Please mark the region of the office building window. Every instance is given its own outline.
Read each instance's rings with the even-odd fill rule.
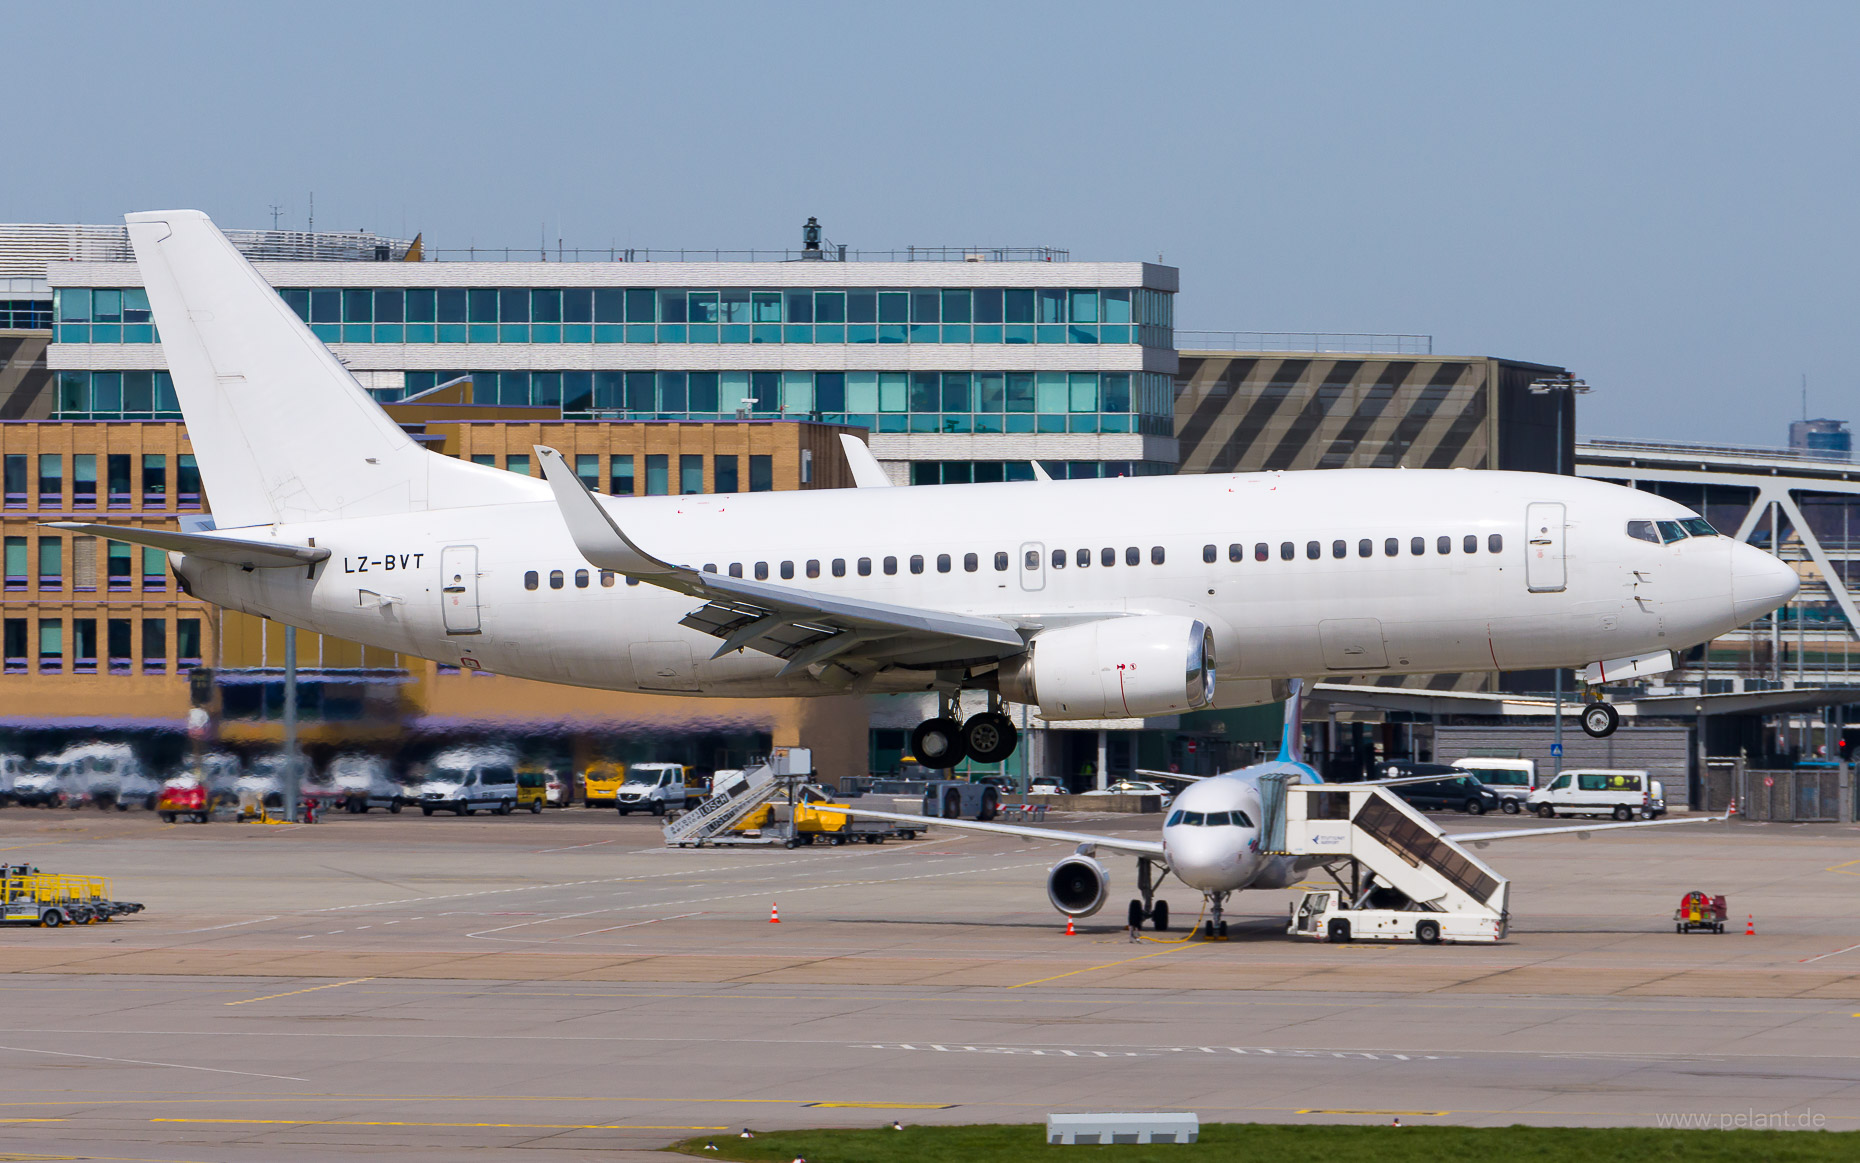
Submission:
[[[39,573],[38,582],[40,590],[62,590],[64,585],[64,548],[62,538],[53,536],[39,538]]]
[[[28,623],[25,618],[4,618],[3,631],[0,635],[3,641],[4,672],[8,674],[26,673],[29,668],[28,645]]]
[[[612,455],[610,465],[610,493],[615,496],[633,496],[635,491],[634,456],[630,455]]]
[[[470,462],[477,465],[496,468],[496,458],[495,454],[472,454],[470,457]]]
[[[9,508],[26,508],[28,503],[29,473],[28,457],[23,454],[6,454],[3,461],[4,493],[4,505]]]
[[[166,551],[157,548],[144,546],[141,550],[142,570],[142,587],[144,591],[161,591],[167,589],[167,568]]]
[[[39,673],[59,673],[63,670],[64,628],[62,619],[40,619],[39,623],[38,666]]]
[[[128,509],[133,499],[131,482],[132,458],[127,454],[108,454],[106,458],[108,506],[113,509]]]
[[[771,491],[774,487],[772,462],[773,458],[769,455],[753,454],[749,456],[749,488],[751,492],[762,491]]]
[[[181,618],[176,620],[176,644],[177,664],[181,667],[198,667],[202,660],[201,621],[196,618]]]
[[[97,621],[93,618],[79,618],[73,620],[73,673],[93,674],[97,672],[98,662],[97,645]]]
[[[110,540],[107,544],[107,567],[108,589],[112,591],[129,591],[132,587],[133,558],[130,544]]]
[[[80,592],[94,592],[97,588],[97,564],[96,555],[97,539],[92,536],[73,536],[71,543],[71,572],[73,589]]]
[[[704,459],[703,455],[681,454],[679,458],[679,493],[684,494],[698,494],[704,492]]]
[[[96,454],[75,454],[73,458],[72,488],[74,509],[95,509],[97,502],[98,469]]]
[[[142,459],[142,483],[143,503],[145,507],[158,508],[165,507],[167,502],[167,457],[163,454],[145,454]]]
[[[530,467],[531,457],[527,454],[511,454],[506,457],[506,470],[524,476],[530,475]]]
[[[134,660],[133,655],[132,622],[128,619],[108,619],[106,625],[106,648],[110,673],[123,674],[130,673]]]
[[[167,665],[167,624],[164,618],[144,618],[142,622],[142,672],[149,674],[165,673]]]
[[[648,454],[645,458],[646,466],[645,495],[667,495],[669,491],[669,459],[667,454]]]
[[[62,509],[64,504],[63,487],[63,454],[41,454],[39,458],[38,491],[38,506],[43,509]]]
[[[714,491],[720,493],[732,493],[740,491],[738,471],[739,459],[736,455],[720,455],[713,458]]]
[[[201,503],[201,480],[195,456],[191,454],[181,454],[177,456],[176,477],[176,485],[177,503],[180,508],[199,508]]]
[[[6,591],[22,591],[27,589],[29,584],[28,539],[24,537],[5,537],[4,542],[4,587]]]
[[[600,467],[600,458],[598,454],[575,454],[575,473],[587,489],[598,492],[601,488]]]

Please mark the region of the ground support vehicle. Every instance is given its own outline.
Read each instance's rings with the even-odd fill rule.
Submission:
[[[43,873],[28,866],[12,866],[0,880],[0,921],[33,923],[45,927],[56,927],[65,923],[79,924],[105,922],[120,916],[142,911],[143,904],[114,900],[107,878],[76,875]]]
[[[1498,757],[1469,757],[1453,760],[1451,766],[1464,770],[1497,794],[1504,814],[1518,814],[1525,805],[1529,795],[1538,786],[1535,762],[1529,759]]]
[[[566,784],[548,767],[535,763],[526,763],[519,766],[517,773],[518,785],[517,809],[539,814],[545,807],[567,807]]]
[[[647,811],[656,816],[664,816],[668,810],[694,808],[704,801],[705,793],[684,765],[668,763],[638,763],[627,769],[625,780],[614,793],[614,806],[622,817],[634,811]]]
[[[791,848],[819,843],[835,846],[856,843],[881,844],[891,838],[914,839],[917,831],[879,820],[857,819],[832,809],[842,806],[814,796],[819,789],[804,787],[793,805],[775,804],[767,805],[775,815],[789,814],[785,846]]]
[[[419,786],[417,801],[424,816],[442,810],[465,816],[482,809],[501,815],[510,815],[518,800],[517,758],[514,752],[498,747],[466,747],[448,750],[433,758],[426,781]]]
[[[588,807],[615,807],[618,790],[626,781],[626,768],[623,764],[606,760],[600,760],[590,765],[583,773],[583,802]]]
[[[1637,815],[1644,820],[1654,819],[1666,813],[1663,785],[1643,770],[1605,769],[1566,769],[1546,786],[1530,793],[1527,807],[1545,820],[1560,815],[1605,815],[1624,822]]]
[[[370,754],[344,754],[331,761],[326,772],[327,790],[319,791],[320,795],[331,800],[350,813],[363,814],[378,806],[396,814],[401,810],[406,798],[405,790],[392,777],[391,765],[383,758]]]
[[[923,794],[923,815],[947,819],[970,818],[982,821],[993,820],[998,813],[1002,799],[1000,789],[991,784],[961,780],[934,780],[928,782]]]
[[[1696,930],[1705,930],[1717,933],[1723,933],[1727,917],[1726,898],[1722,895],[1712,896],[1700,891],[1692,891],[1684,896],[1674,914],[1675,931],[1682,934]]]
[[[1504,936],[1506,922],[1500,917],[1464,913],[1424,911],[1411,908],[1352,908],[1339,890],[1308,890],[1300,903],[1291,910],[1288,934],[1340,943],[1356,940],[1417,941],[1426,945],[1447,942],[1496,942]]]
[[[167,823],[174,823],[182,819],[197,823],[207,823],[211,810],[208,787],[191,779],[171,780],[164,784],[157,797],[156,810],[161,820]]]

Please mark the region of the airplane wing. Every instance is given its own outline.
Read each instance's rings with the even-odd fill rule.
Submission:
[[[1597,831],[1657,827],[1708,822],[1722,822],[1730,819],[1730,813],[1712,816],[1689,816],[1663,820],[1614,823],[1582,824],[1539,828],[1516,829],[1479,833],[1444,833],[1446,838],[1460,842],[1468,842],[1480,846],[1492,841],[1572,834],[1586,835]]]
[[[1169,780],[1195,782],[1218,777],[1215,776],[1196,775],[1145,769],[1135,769],[1135,774],[1155,780]]]
[[[1077,845],[1087,844],[1122,852],[1161,858],[1165,854],[1160,841],[1137,840],[1024,826],[891,813],[835,804],[815,804],[811,808],[822,813],[845,814],[856,818],[884,820],[923,827],[938,826],[970,831],[1016,836],[1025,839]]]
[[[866,601],[723,575],[665,562],[642,549],[624,532],[555,449],[535,445],[535,451],[577,548],[590,564],[704,601],[679,623],[723,640],[713,658],[746,647],[787,660],[782,676],[830,661],[856,677],[885,666],[932,668],[997,661],[1024,651],[1025,641],[1016,627],[998,619]]]
[[[44,523],[49,527],[142,545],[250,569],[310,566],[331,557],[330,549],[281,542],[249,540],[199,533],[185,533],[156,529],[60,521]]]

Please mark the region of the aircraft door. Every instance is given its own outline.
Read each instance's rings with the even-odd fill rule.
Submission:
[[[1529,592],[1560,592],[1566,589],[1565,531],[1565,506],[1560,503],[1532,503],[1527,506],[1526,530],[1527,544],[1526,579]]]
[[[477,551],[476,546],[447,546],[441,552],[442,611],[444,628],[448,634],[481,634],[478,586]]]
[[[1020,581],[1023,590],[1031,592],[1043,590],[1045,579],[1045,552],[1043,543],[1030,543],[1022,544],[1020,551]]]

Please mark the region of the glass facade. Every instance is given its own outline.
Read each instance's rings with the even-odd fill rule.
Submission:
[[[1036,479],[1030,461],[951,461],[919,461],[911,463],[911,481],[912,485],[1030,481]],[[1039,465],[1054,479],[1086,479],[1106,477],[1173,475],[1174,466],[1160,462],[1132,461],[1061,461],[1041,460]]]
[[[53,301],[49,299],[0,299],[0,330],[50,330],[53,325]]]
[[[613,288],[281,288],[279,293],[325,343],[438,344],[1132,344],[1173,348],[1173,294],[1140,288],[722,289]],[[66,288],[56,291],[56,336],[59,343],[149,343],[157,340],[143,289]]]

